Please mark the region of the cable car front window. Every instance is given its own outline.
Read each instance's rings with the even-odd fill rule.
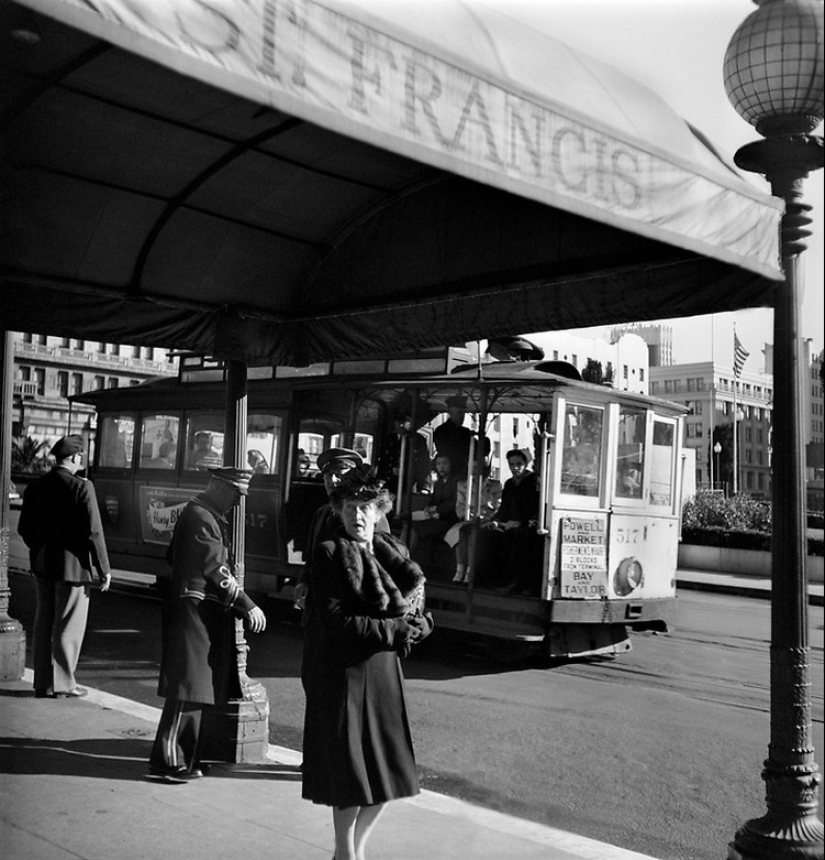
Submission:
[[[566,405],[562,459],[561,492],[574,495],[598,497],[600,493],[603,423],[603,412],[599,409],[572,404]]]
[[[647,410],[622,405],[620,412],[618,427],[618,440],[616,470],[616,497],[628,499],[642,499],[645,464],[645,440],[647,417]]]

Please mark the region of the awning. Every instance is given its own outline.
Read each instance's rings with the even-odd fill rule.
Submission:
[[[535,331],[709,313],[770,304],[780,269],[778,245],[781,203],[754,189],[656,95],[614,69],[526,27],[500,11],[445,0],[433,6],[368,0],[212,0],[27,0],[0,6],[2,34],[2,242],[0,272],[5,327],[126,343],[177,347],[257,363],[307,363]],[[13,30],[40,38],[8,40]]]

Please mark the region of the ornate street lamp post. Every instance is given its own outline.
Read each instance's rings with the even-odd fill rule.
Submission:
[[[810,206],[801,202],[803,178],[825,164],[823,139],[811,136],[823,118],[823,0],[755,0],[759,8],[739,26],[727,49],[724,66],[725,88],[734,107],[766,139],[743,146],[734,156],[738,167],[765,175],[774,194],[786,203],[782,227],[782,258],[785,280],[776,289],[774,308],[774,372],[772,520],[772,586],[770,672],[771,699],[770,742],[762,776],[766,783],[767,814],[742,825],[729,848],[729,860],[783,860],[787,858],[823,858],[823,825],[817,816],[819,775],[814,758],[809,665],[804,472],[801,397],[803,385],[799,317],[801,283],[799,258],[805,247]]]
[[[717,441],[713,447],[713,451],[715,455],[717,480],[721,481],[720,460],[720,456],[722,449],[722,444]],[[716,489],[713,486],[712,489]]]

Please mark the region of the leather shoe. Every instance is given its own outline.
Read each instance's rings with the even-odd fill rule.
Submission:
[[[88,689],[78,686],[68,691],[59,691],[54,693],[54,698],[78,698],[88,696]]]
[[[150,766],[150,776],[159,777],[168,783],[183,784],[204,777],[203,771],[199,768],[188,769],[184,766],[174,767],[168,767]]]
[[[34,694],[35,698],[54,698],[55,694],[52,688],[47,688],[45,689],[35,689]]]

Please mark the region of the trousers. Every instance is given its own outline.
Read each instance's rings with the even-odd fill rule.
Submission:
[[[36,606],[33,633],[33,657],[34,687],[36,691],[69,692],[77,686],[75,675],[87,624],[91,587],[87,584],[75,584],[36,577]]]
[[[150,766],[168,769],[183,767],[191,770],[199,764],[201,729],[205,709],[213,707],[201,703],[184,701],[175,699],[166,699],[159,722],[154,743],[150,756]]]

